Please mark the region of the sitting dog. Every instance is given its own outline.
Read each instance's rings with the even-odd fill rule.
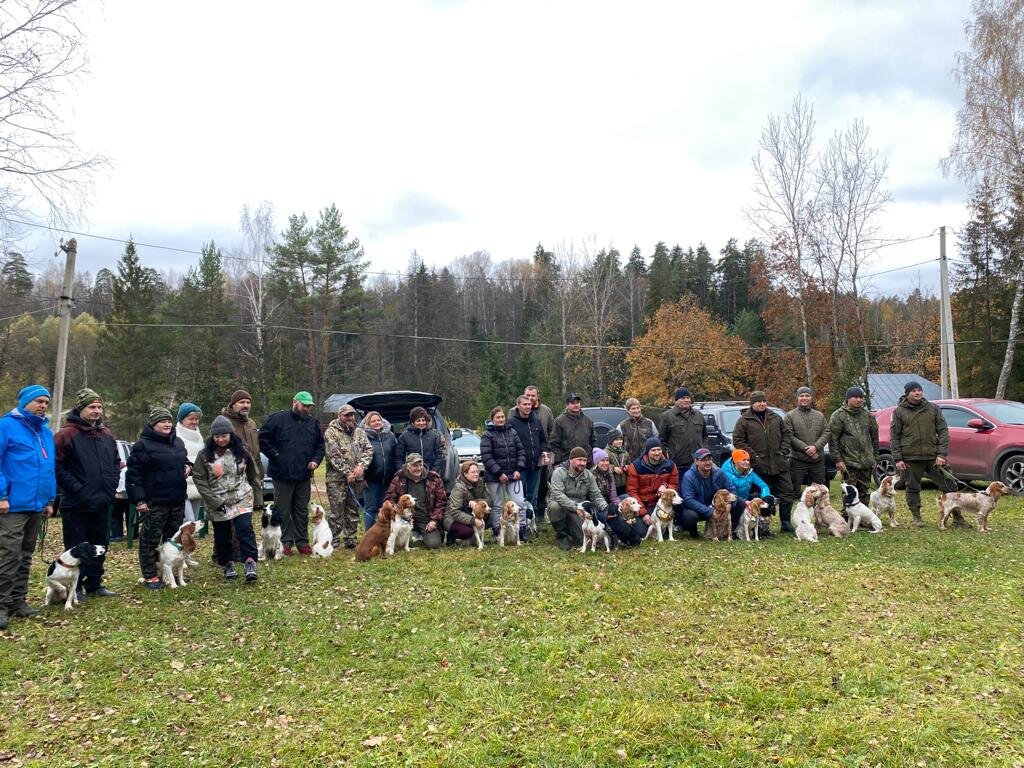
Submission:
[[[607,553],[611,551],[611,541],[609,533],[604,523],[600,520],[592,506],[588,506],[584,509],[584,520],[582,525],[583,537],[583,544],[579,552],[586,553],[588,544],[594,553],[598,544],[602,542]]]
[[[189,557],[196,549],[198,542],[196,536],[202,529],[204,525],[203,521],[187,521],[182,524],[170,540],[163,542],[156,550],[159,571],[162,579],[167,586],[174,588],[185,585],[184,572]]]
[[[623,522],[631,526],[643,512],[643,506],[637,499],[627,496],[620,500],[618,507],[620,517]]]
[[[841,486],[843,494],[843,503],[847,518],[850,522],[851,533],[855,533],[862,522],[871,528],[873,533],[881,533],[883,529],[882,521],[870,508],[862,503],[859,498],[859,493],[856,486],[843,482]]]
[[[667,532],[667,540],[674,541],[673,530],[673,521],[674,515],[673,504],[682,504],[682,499],[674,489],[662,485],[658,494],[658,499],[652,517],[652,524],[648,530],[645,539],[651,537],[656,533],[658,543],[666,539],[665,532]]]
[[[538,524],[536,518],[536,513],[531,502],[527,500],[524,507],[525,523],[525,536],[526,540],[535,540],[539,534]]]
[[[394,505],[389,501],[384,501],[378,513],[375,523],[367,530],[357,546],[355,552],[355,561],[365,561],[384,554],[386,545],[390,538],[391,527],[396,511]]]
[[[413,529],[413,514],[415,506],[415,500],[410,494],[403,494],[399,499],[385,551],[388,557],[393,556],[397,547],[409,552]]]
[[[312,513],[311,520],[313,524],[312,537],[312,552],[315,557],[330,558],[334,552],[332,531],[326,519],[324,509],[320,504],[314,503],[311,505]]]
[[[869,504],[872,511],[880,518],[884,515],[888,515],[888,521],[891,528],[898,527],[895,514],[895,491],[894,487],[896,475],[885,475],[881,480],[877,489],[870,494]]]
[[[499,524],[500,525],[498,541],[499,545],[504,547],[506,544],[518,546],[522,544],[520,537],[519,522],[520,507],[514,502],[510,500],[505,502],[502,508]]]
[[[261,517],[261,539],[258,546],[258,560],[277,560],[283,558],[283,550],[281,541],[282,529],[282,518],[280,512],[275,505],[271,505],[268,510],[264,511]]]
[[[484,549],[483,534],[490,516],[490,507],[487,501],[483,500],[476,500],[470,503],[470,507],[473,515],[473,539],[476,544],[478,549]]]
[[[712,515],[706,526],[706,537],[714,541],[732,540],[731,506],[737,499],[735,494],[724,488],[717,491],[712,498],[711,506],[713,510]]]
[[[62,553],[50,563],[47,571],[44,607],[65,600],[64,610],[71,610],[72,606],[79,606],[78,589],[81,562],[96,558],[104,554],[106,550],[105,546],[82,543],[70,548]]]
[[[988,526],[988,518],[1001,497],[1012,493],[1012,489],[1001,482],[995,480],[984,490],[976,493],[964,492],[952,492],[940,494],[937,500],[939,519],[939,530],[946,530],[946,523],[955,511],[973,510],[976,514],[977,527],[979,532],[987,533],[991,530]]]
[[[805,489],[792,514],[792,522],[795,527],[795,538],[800,541],[818,542],[818,534],[813,522],[813,510],[818,499],[822,492],[827,496],[828,490],[822,485],[811,485]]]
[[[758,497],[746,502],[744,510],[741,516],[739,524],[736,529],[737,538],[741,540],[749,542],[753,534],[754,541],[759,541],[759,530],[762,519],[762,512],[769,508],[769,504]]]
[[[826,527],[834,537],[841,538],[849,535],[850,531],[849,525],[838,511],[831,506],[827,487],[820,484],[813,484],[819,490],[814,507],[815,524]]]

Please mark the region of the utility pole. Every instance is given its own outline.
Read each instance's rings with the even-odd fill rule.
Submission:
[[[948,269],[948,263],[946,253],[946,226],[941,226],[940,231],[940,271],[942,315],[941,320],[941,341],[943,346],[942,361],[945,367],[942,386],[944,398],[947,391],[946,384],[948,376],[948,396],[954,399],[959,399],[958,378],[949,286]]]
[[[60,248],[66,255],[66,260],[63,287],[58,310],[60,318],[56,367],[54,382],[54,396],[52,400],[54,416],[51,420],[51,428],[55,434],[61,427],[60,420],[64,390],[66,363],[70,330],[77,247],[77,240],[73,238],[65,243],[61,243]]]

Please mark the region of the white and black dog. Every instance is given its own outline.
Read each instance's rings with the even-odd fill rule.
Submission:
[[[282,536],[282,516],[276,505],[272,505],[262,514],[261,521],[262,532],[258,555],[258,560],[278,560],[283,557]]]
[[[853,485],[843,482],[841,486],[843,494],[843,504],[850,523],[851,533],[855,533],[862,522],[871,528],[873,533],[881,533],[883,529],[882,521],[873,510],[860,501],[858,489]]]
[[[105,546],[82,543],[68,549],[51,562],[47,571],[44,605],[49,605],[64,601],[66,610],[70,610],[72,606],[79,604],[78,591],[78,584],[80,577],[81,562],[102,556],[106,551]]]

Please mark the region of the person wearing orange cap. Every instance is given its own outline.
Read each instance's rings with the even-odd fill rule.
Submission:
[[[770,507],[774,507],[774,499],[767,484],[751,467],[750,455],[745,449],[735,449],[732,453],[730,458],[723,463],[722,470],[732,482],[735,487],[737,499],[742,502],[756,497],[766,501]],[[733,529],[738,525],[743,509],[738,503],[731,509]],[[768,533],[763,535],[772,535]]]

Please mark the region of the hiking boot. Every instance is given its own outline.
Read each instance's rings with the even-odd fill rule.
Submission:
[[[225,579],[229,580],[233,580],[237,578],[238,574],[234,567],[233,563],[228,563],[224,568],[224,575]]]
[[[298,546],[298,551],[300,555],[305,555],[307,556],[312,555],[312,549],[310,545],[306,544]]]
[[[161,580],[159,576],[155,576],[144,580],[145,587],[152,590],[163,589],[165,586],[164,582]]]
[[[8,610],[5,608],[0,608],[0,631],[7,629],[9,625],[9,621]]]
[[[245,579],[248,582],[256,581],[258,579],[257,566],[256,562],[250,558],[246,560],[244,565]]]
[[[911,509],[912,519],[912,523],[913,527],[918,528],[922,528],[926,526],[922,518],[920,509]]]
[[[113,597],[117,596],[115,592],[103,586],[102,586],[87,594],[98,597]]]
[[[85,602],[87,598],[87,593],[84,587],[79,587],[76,592],[76,596],[79,603]]]
[[[283,548],[283,553],[286,557],[295,554],[295,548],[291,545],[285,545]]]
[[[780,532],[785,533],[795,533],[795,529],[792,525],[790,521],[785,521],[781,523]]]
[[[20,618],[31,618],[39,615],[40,611],[37,609],[31,607],[26,603],[23,602],[17,606],[13,612],[13,616]]]
[[[573,544],[568,536],[564,536],[557,539],[557,544],[560,550],[565,551],[569,551],[575,548]]]

